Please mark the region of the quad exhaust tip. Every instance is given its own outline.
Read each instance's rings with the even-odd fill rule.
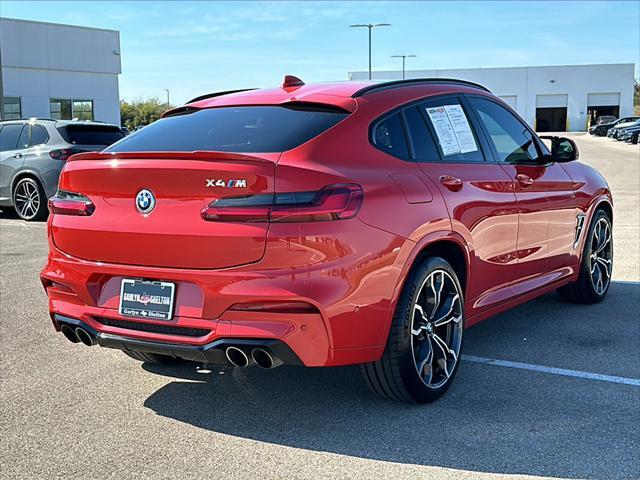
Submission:
[[[78,340],[87,346],[92,346],[96,344],[96,340],[95,336],[94,336],[84,329],[78,326],[75,330],[75,335]]]
[[[225,350],[225,354],[228,361],[234,366],[242,368],[246,368],[249,364],[249,358],[245,352],[239,348],[231,346]]]
[[[267,350],[260,348],[254,348],[251,352],[251,356],[256,365],[262,368],[269,369],[282,365],[283,362],[279,359],[271,355]]]

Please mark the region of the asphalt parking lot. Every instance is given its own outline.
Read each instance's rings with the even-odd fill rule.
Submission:
[[[360,379],[358,367],[325,369],[279,368],[271,371],[219,369],[199,374],[192,366],[158,367],[135,362],[118,351],[73,345],[53,331],[47,313],[47,300],[37,277],[47,255],[45,224],[22,222],[6,211],[0,218],[1,295],[0,300],[1,383],[0,396],[1,419],[0,478],[496,478],[510,476],[622,479],[640,478],[640,317],[640,148],[605,139],[575,134],[583,162],[596,166],[607,177],[615,195],[614,245],[615,251],[614,281],[607,301],[595,306],[568,305],[549,295],[489,320],[466,331],[465,360],[450,393],[431,406],[411,406],[386,402],[371,396]]]

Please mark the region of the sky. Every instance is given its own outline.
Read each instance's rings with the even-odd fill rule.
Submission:
[[[418,57],[407,59],[407,69],[437,69],[597,63],[631,63],[640,64],[640,2],[549,2],[502,1],[492,2],[420,2],[416,1],[342,2],[335,1],[315,2],[187,2],[17,1],[1,0],[0,16],[120,30],[122,70],[119,95],[124,99],[157,97],[164,100],[166,88],[170,90],[172,104],[180,104],[198,95],[221,90],[280,85],[285,74],[294,74],[307,82],[346,80],[349,71],[368,69],[367,30],[347,27],[354,23],[392,23],[390,27],[373,29],[373,70],[401,69],[401,60],[390,55],[414,54]]]

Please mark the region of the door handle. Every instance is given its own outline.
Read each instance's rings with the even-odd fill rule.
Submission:
[[[23,154],[21,153],[16,153],[15,155],[14,153],[14,158],[18,159],[22,158]]]
[[[525,174],[520,173],[516,175],[516,179],[520,186],[524,188],[530,187],[533,183],[534,182],[532,178]]]
[[[442,175],[439,179],[441,184],[447,188],[452,191],[458,191],[462,188],[463,184],[462,179],[449,175]]]

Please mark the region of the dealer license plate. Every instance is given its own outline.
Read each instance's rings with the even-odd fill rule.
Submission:
[[[119,313],[124,316],[136,317],[145,319],[168,320],[172,319],[175,290],[175,283],[156,281],[150,281],[135,279],[123,279],[121,285],[121,289]]]

